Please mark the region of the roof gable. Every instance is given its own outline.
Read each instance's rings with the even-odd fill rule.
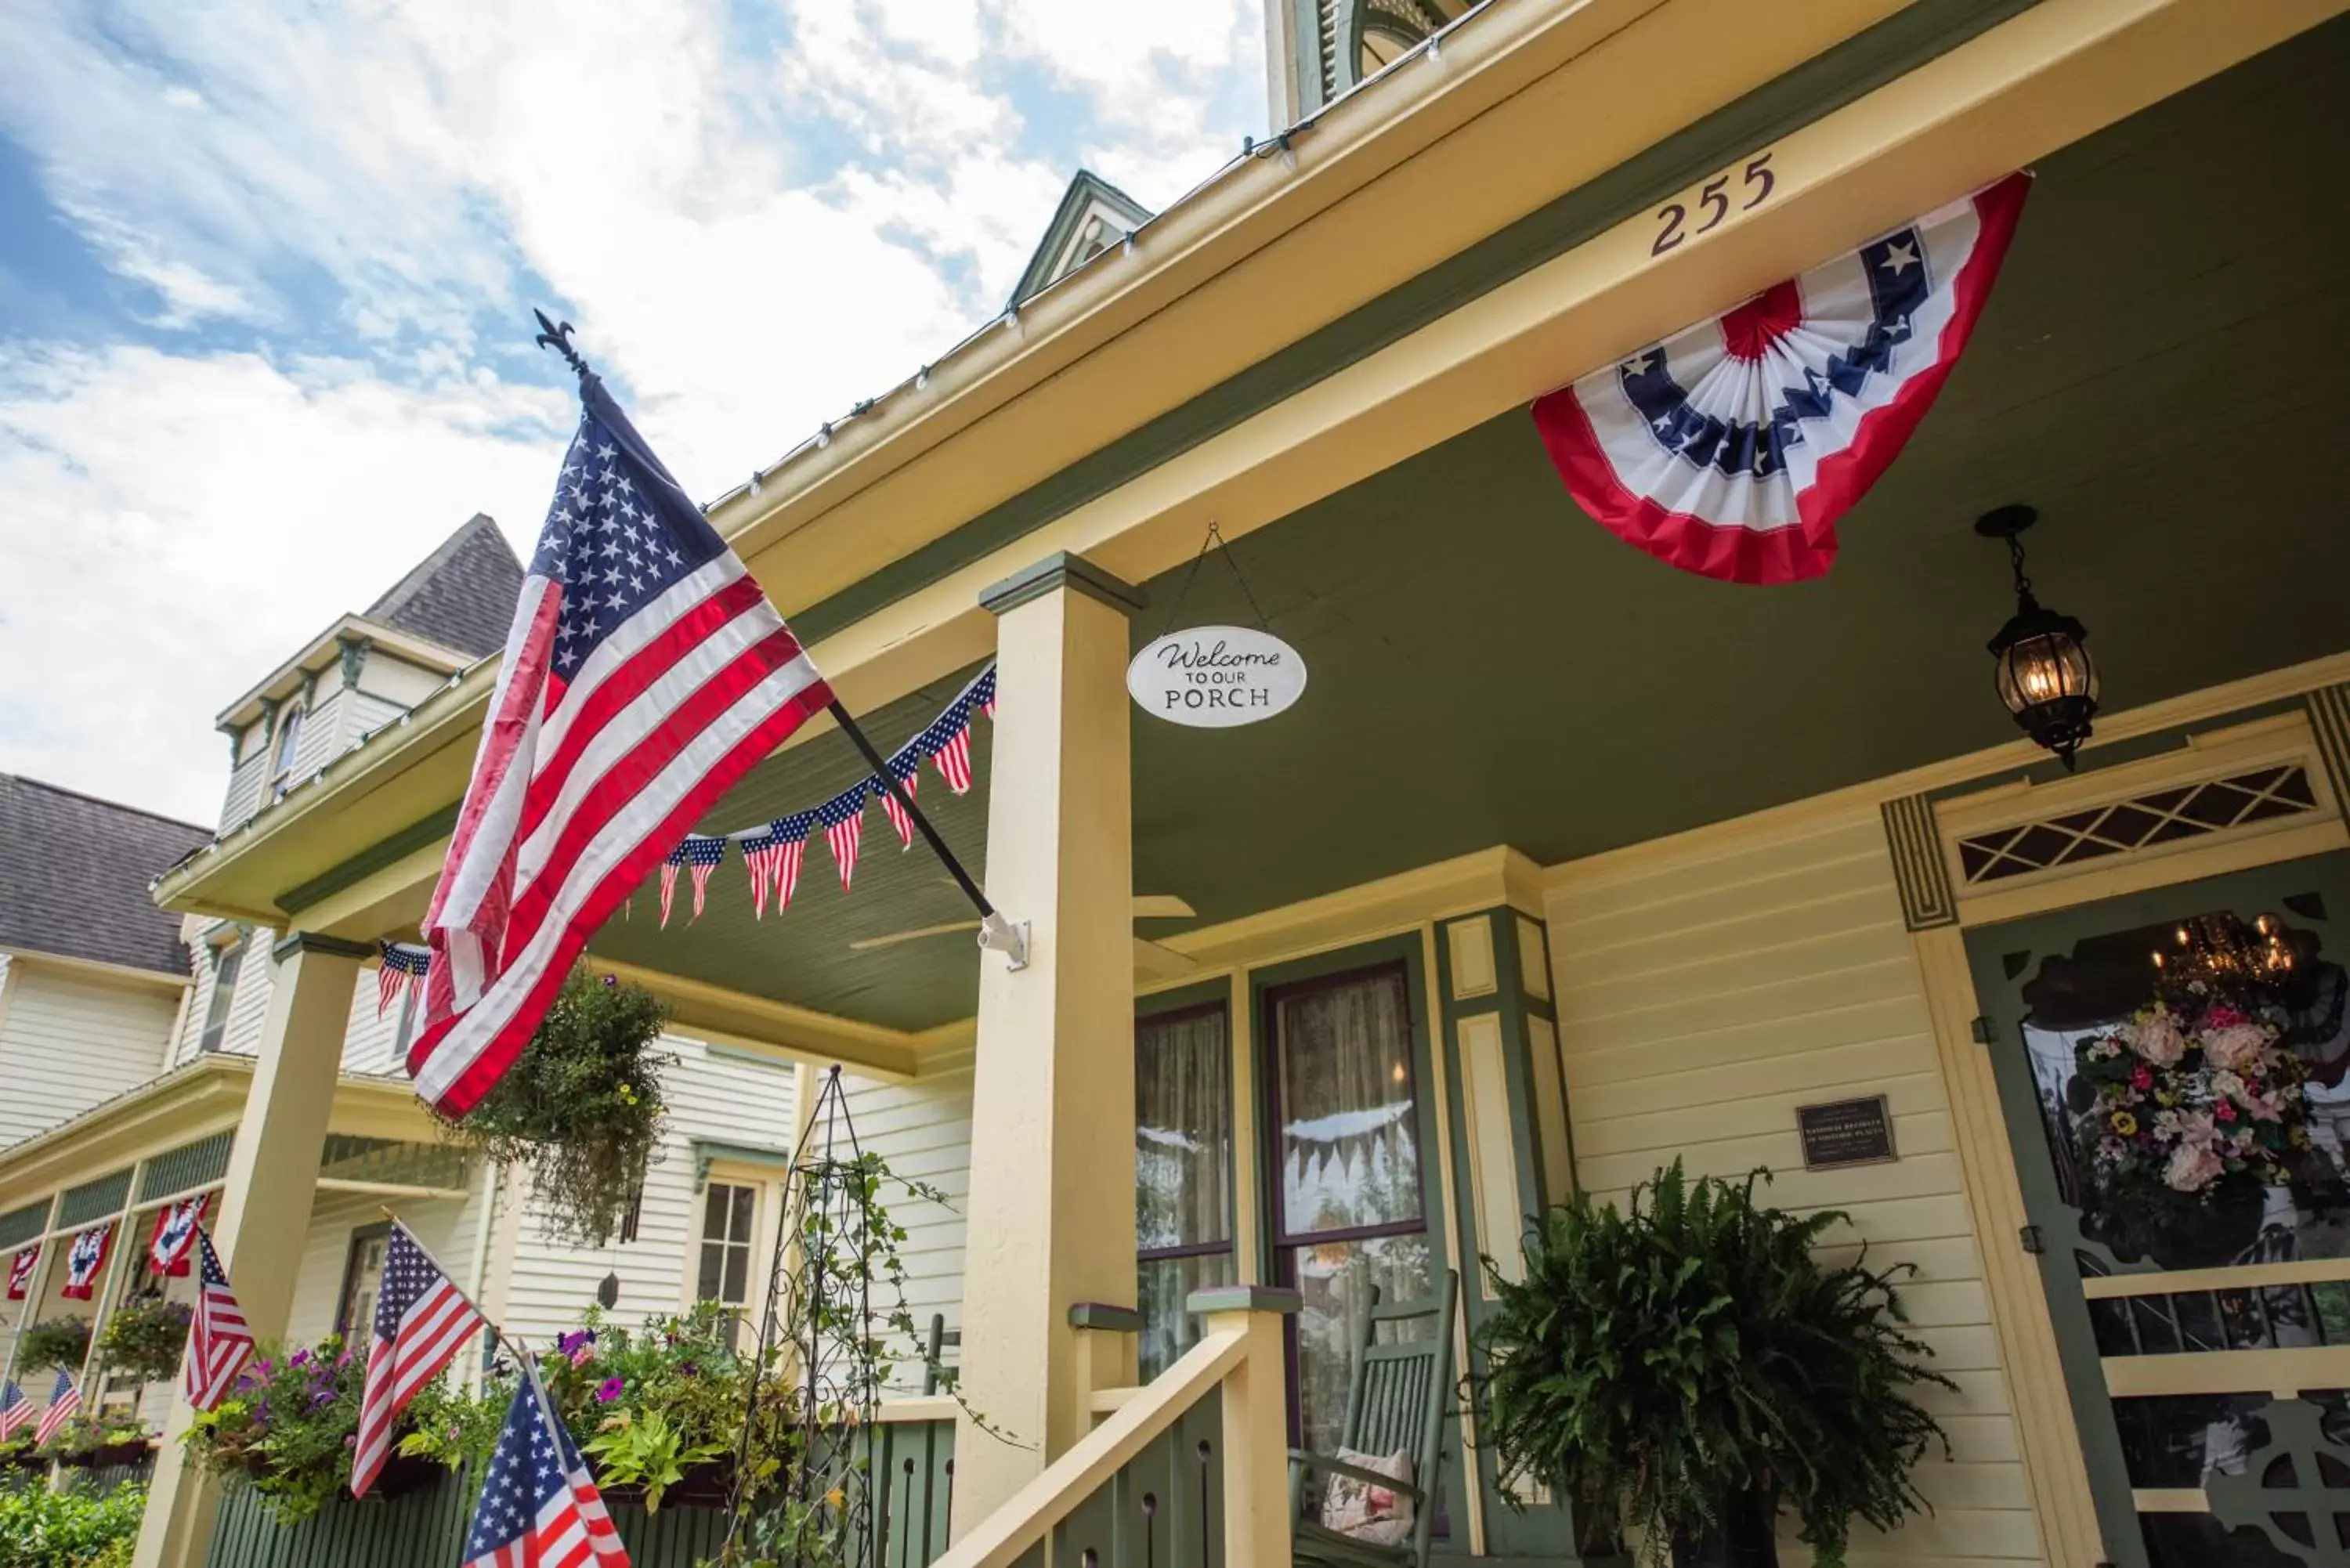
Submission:
[[[524,577],[522,565],[490,516],[477,513],[366,610],[364,617],[478,659],[498,651],[504,646]]]
[[[1118,242],[1154,215],[1131,197],[1088,171],[1080,168],[1066,189],[1040,243],[1023,273],[1009,303],[1014,307]]]
[[[160,909],[151,899],[149,882],[211,839],[211,830],[14,775],[0,774],[0,947],[182,976],[190,972],[177,916]]]

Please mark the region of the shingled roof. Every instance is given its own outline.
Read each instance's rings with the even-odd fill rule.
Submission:
[[[158,909],[150,898],[149,880],[212,838],[211,830],[14,775],[0,774],[0,948],[79,959],[182,976],[190,972],[185,950],[179,940],[180,918]]]
[[[524,577],[523,566],[490,516],[477,513],[363,613],[366,618],[403,630],[477,659],[501,650],[505,643]]]

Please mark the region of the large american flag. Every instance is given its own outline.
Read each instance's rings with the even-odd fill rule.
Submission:
[[[208,1234],[199,1228],[197,1234],[200,1277],[199,1292],[192,1319],[184,1371],[186,1393],[190,1405],[199,1410],[212,1410],[232,1387],[255,1352],[255,1341]]]
[[[81,1401],[76,1382],[68,1372],[60,1369],[47,1407],[41,1416],[36,1430],[36,1445],[45,1445],[80,1410]]]
[[[414,1395],[439,1373],[465,1341],[487,1322],[402,1225],[395,1222],[387,1241],[359,1415],[351,1487],[354,1497],[364,1497],[389,1457],[395,1418]]]
[[[15,1381],[9,1380],[0,1389],[0,1442],[8,1439],[36,1416],[37,1410]]]
[[[520,596],[469,787],[423,929],[434,958],[425,982],[425,1023],[408,1056],[419,1093],[449,1115],[463,1115],[513,1063],[588,940],[730,786],[832,699],[831,692],[754,581],[592,376],[582,378],[583,414]]]
[[[463,1558],[464,1568],[628,1568],[629,1559],[588,1467],[558,1417],[553,1417],[534,1369],[526,1363],[493,1455]]]

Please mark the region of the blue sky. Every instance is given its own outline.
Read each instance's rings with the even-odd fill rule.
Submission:
[[[688,488],[712,496],[947,348],[1000,307],[1072,171],[1082,163],[1157,208],[1179,197],[1265,126],[1261,9],[1248,0],[1167,8],[1102,0],[679,0],[556,6],[528,1],[4,0],[10,47],[0,54],[0,768],[203,822],[216,813],[227,760],[213,715],[343,611],[359,608],[473,511],[489,511],[519,545],[536,526],[573,414],[566,373],[530,343],[533,304],[566,317]]]

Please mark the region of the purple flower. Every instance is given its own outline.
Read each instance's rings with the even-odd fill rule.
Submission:
[[[351,1358],[351,1351],[346,1347],[338,1355],[335,1364],[336,1368],[339,1370],[347,1366]]]
[[[300,1367],[309,1364],[313,1358],[310,1351],[307,1348],[296,1350],[289,1358],[288,1365],[292,1367]]]
[[[269,1359],[264,1358],[255,1362],[252,1370],[260,1376],[266,1377],[272,1374],[273,1365]]]
[[[601,984],[608,988],[617,987],[617,975],[610,973],[607,973],[601,977]]]
[[[609,1403],[619,1398],[623,1391],[623,1379],[616,1375],[606,1379],[596,1391],[596,1397],[599,1403]]]
[[[343,1442],[345,1447],[350,1449],[356,1449],[357,1434],[346,1434]]]
[[[321,1389],[313,1393],[306,1407],[306,1412],[314,1413],[323,1406],[331,1402],[333,1397],[331,1391]]]

